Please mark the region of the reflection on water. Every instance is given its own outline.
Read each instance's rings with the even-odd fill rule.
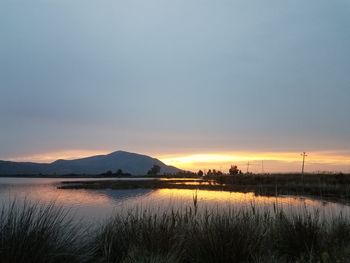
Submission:
[[[200,190],[178,189],[167,189],[151,190],[147,189],[113,190],[109,189],[105,190],[61,189],[57,189],[57,184],[62,181],[81,180],[83,179],[78,179],[56,178],[52,179],[27,178],[23,179],[19,178],[0,178],[0,202],[5,205],[15,198],[18,200],[26,199],[34,202],[40,201],[46,203],[54,201],[59,204],[70,209],[79,218],[84,218],[88,221],[101,220],[109,216],[115,211],[124,211],[135,208],[149,209],[159,211],[174,209],[183,209],[189,206],[193,207],[193,199],[196,194],[199,204],[199,209],[213,209],[218,210],[230,208],[248,208],[254,205],[260,209],[272,210],[277,208],[292,212],[306,208],[312,210],[319,209],[321,213],[327,216],[341,213],[350,215],[350,206],[335,203],[303,198],[287,196],[281,197],[272,197],[256,196],[252,193],[244,193]],[[102,180],[100,179],[88,179],[91,180]]]
[[[173,184],[180,185],[190,185],[194,186],[203,185],[218,185],[222,186],[224,184],[220,184],[215,181],[205,181],[199,180],[201,181],[192,181],[180,182],[176,182]]]

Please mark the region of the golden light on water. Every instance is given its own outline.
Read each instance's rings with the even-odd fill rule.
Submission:
[[[210,204],[215,206],[218,205],[227,205],[237,207],[246,207],[248,208],[252,206],[269,207],[274,204],[280,206],[287,208],[297,207],[301,208],[305,205],[316,208],[320,207],[320,201],[316,200],[299,198],[290,196],[272,197],[255,195],[254,193],[226,192],[228,191],[216,191],[202,190],[198,191],[186,189],[159,189],[154,192],[154,196],[159,200],[170,200],[172,196],[174,199],[180,200],[183,204],[188,205],[193,205],[193,199],[196,194],[198,199],[199,204],[206,206]]]

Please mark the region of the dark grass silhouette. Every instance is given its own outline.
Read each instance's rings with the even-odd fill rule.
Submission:
[[[157,263],[218,262],[224,263],[228,262],[295,263],[313,263],[350,262],[350,219],[341,215],[326,219],[317,212],[302,211],[297,214],[289,215],[277,209],[273,212],[262,211],[254,207],[238,210],[232,208],[224,211],[197,210],[198,203],[194,202],[193,206],[182,210],[155,213],[149,210],[133,209],[126,213],[117,213],[103,223],[94,227],[94,231],[87,231],[89,226],[81,227],[79,221],[70,219],[68,211],[54,204],[45,205],[13,202],[9,207],[2,208],[0,218],[0,262],[8,263],[41,262],[117,262],[130,263],[142,262]]]
[[[36,263],[44,262],[48,263],[65,262],[84,262],[87,258],[87,253],[84,247],[84,238],[83,229],[73,222],[68,215],[69,211],[57,206],[53,203],[47,205],[36,203],[35,204],[27,202],[21,203],[14,201],[10,206],[1,208],[0,217],[0,262],[5,263],[21,262]]]
[[[150,212],[132,212],[126,215],[116,215],[104,224],[95,237],[95,259],[99,262],[235,262],[306,262],[310,263],[317,262],[350,262],[350,220],[341,216],[327,220],[321,217],[317,212],[313,213],[305,211],[297,215],[289,216],[282,211],[277,211],[273,213],[265,212],[259,212],[254,208],[246,210],[235,210],[231,209],[225,212],[206,211],[202,213],[195,213],[195,209],[166,213],[156,215]]]

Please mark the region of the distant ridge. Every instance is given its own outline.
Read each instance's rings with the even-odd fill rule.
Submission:
[[[145,175],[153,165],[159,165],[161,168],[160,174],[173,174],[181,170],[177,168],[167,165],[155,158],[145,155],[123,151],[117,151],[104,155],[99,155],[72,160],[57,160],[51,163],[16,162],[8,161],[0,161],[0,175],[34,175],[38,174],[49,175],[65,175],[72,174],[83,175],[81,174],[90,175],[97,175],[110,170],[114,172],[120,169],[124,172],[133,175]]]

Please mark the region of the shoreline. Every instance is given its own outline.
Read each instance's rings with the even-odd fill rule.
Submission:
[[[251,193],[262,196],[280,196],[284,195],[308,197],[315,198],[319,200],[332,201],[343,203],[350,203],[350,175],[305,175],[302,181],[299,177],[277,174],[279,175],[243,175],[227,176],[229,175],[205,177],[196,179],[192,178],[173,178],[166,180],[162,180],[162,178],[149,178],[149,180],[127,180],[130,178],[125,178],[122,180],[116,180],[110,179],[94,181],[62,181],[57,189],[83,189],[87,190],[108,189],[116,190],[129,189],[177,189],[200,190]]]

